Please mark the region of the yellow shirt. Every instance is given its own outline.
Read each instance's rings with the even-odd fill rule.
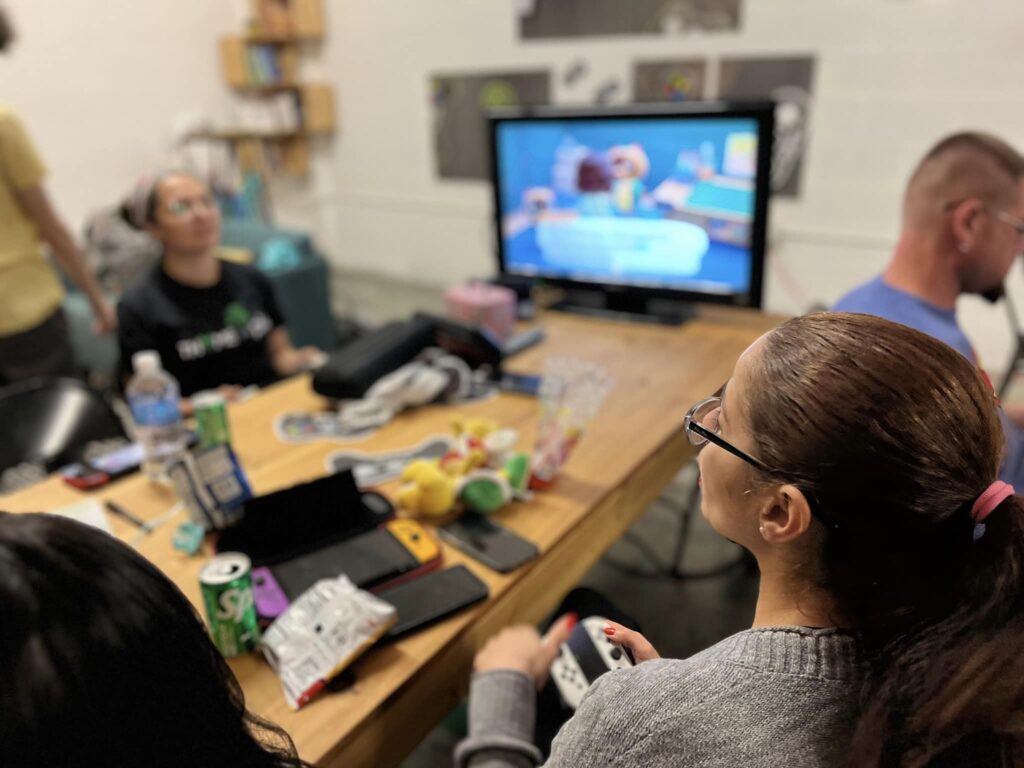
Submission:
[[[64,298],[63,288],[54,270],[44,257],[39,237],[33,224],[25,215],[16,198],[16,192],[40,185],[45,174],[45,168],[22,123],[15,113],[7,107],[0,106],[0,336],[12,335],[36,327],[57,310]]]

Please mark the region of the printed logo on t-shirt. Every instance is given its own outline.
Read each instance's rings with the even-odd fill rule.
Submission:
[[[224,323],[226,327],[240,328],[246,325],[249,321],[251,317],[251,313],[245,305],[239,302],[231,302],[226,307],[224,313]]]
[[[269,316],[262,311],[252,312],[241,302],[231,302],[224,310],[224,327],[218,330],[201,333],[191,338],[179,340],[176,344],[176,350],[180,359],[186,362],[204,358],[210,355],[238,348],[247,341],[260,341],[272,330],[273,324]]]

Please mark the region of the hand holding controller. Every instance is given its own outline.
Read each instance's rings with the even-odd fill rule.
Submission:
[[[604,628],[609,622],[603,617],[593,616],[585,619],[576,626],[566,643],[562,644],[559,657],[551,664],[551,677],[566,704],[575,710],[579,705],[589,686],[599,677],[610,670],[631,668],[633,664],[625,650],[617,645],[605,634]]]

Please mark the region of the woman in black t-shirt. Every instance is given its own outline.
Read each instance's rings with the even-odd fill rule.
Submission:
[[[188,174],[173,172],[140,183],[125,210],[132,224],[147,231],[164,246],[160,264],[125,293],[118,307],[120,352],[125,375],[130,375],[131,355],[143,349],[159,351],[165,369],[179,381],[184,397],[206,389],[242,387],[265,384],[312,367],[322,353],[314,347],[293,347],[269,282],[258,270],[217,258],[221,218],[214,198],[206,185]]]

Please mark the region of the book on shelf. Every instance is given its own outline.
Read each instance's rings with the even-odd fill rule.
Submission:
[[[278,135],[298,133],[302,128],[301,112],[296,94],[287,92],[264,97],[254,97],[238,95],[232,97],[223,119],[216,124],[215,131],[224,134]]]
[[[247,66],[250,83],[257,85],[270,85],[282,83],[282,72],[274,46],[264,45],[249,45],[246,50]]]

